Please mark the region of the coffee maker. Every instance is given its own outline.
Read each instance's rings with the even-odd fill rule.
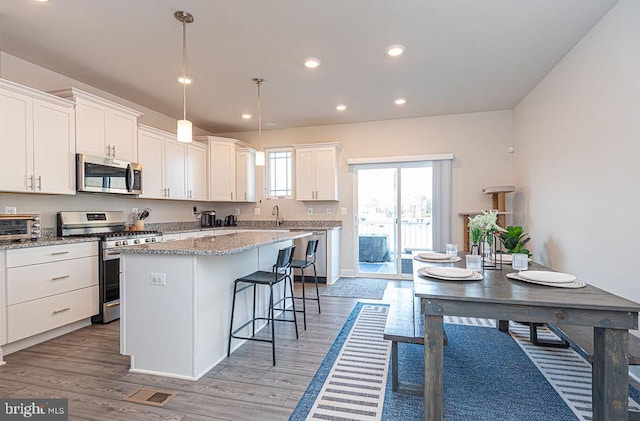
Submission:
[[[216,223],[216,214],[215,210],[212,210],[208,211],[202,211],[200,215],[200,220],[202,228],[203,227],[214,227]]]

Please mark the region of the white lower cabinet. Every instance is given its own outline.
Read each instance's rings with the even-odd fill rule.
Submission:
[[[9,343],[87,318],[98,313],[98,285],[89,287],[22,303],[8,306],[7,317],[8,324],[7,329]]]
[[[2,272],[6,286],[5,306],[1,306],[4,300],[0,299],[0,309],[6,312],[6,342],[10,343],[88,318],[98,313],[98,249],[97,242],[81,243],[6,250],[6,266]],[[0,345],[2,339],[0,330]]]

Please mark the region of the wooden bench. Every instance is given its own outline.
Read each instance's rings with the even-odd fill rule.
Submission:
[[[418,344],[424,344],[424,320],[421,313],[420,304],[420,299],[414,297],[413,288],[391,287],[394,290],[388,296],[392,297],[392,301],[389,310],[384,332],[384,339],[392,341],[392,350],[391,354],[392,370],[392,390],[402,393],[417,395],[422,395],[424,390],[424,385],[405,383],[399,382],[398,369],[398,342]]]
[[[551,324],[546,325],[558,336],[569,345],[590,362],[593,363],[593,351],[594,337],[593,328],[573,325]],[[629,342],[628,365],[640,365],[640,338],[629,333]],[[532,336],[534,336],[534,328],[532,323]]]
[[[562,340],[557,342],[547,342],[538,340],[537,335],[537,327],[545,325],[541,323],[530,323],[530,339],[533,344],[542,346],[561,347],[567,348],[570,346],[592,364],[594,360],[593,355],[593,347],[594,341],[593,332],[593,328],[589,327],[571,325],[555,324],[546,324],[552,332],[553,332]],[[640,338],[629,333],[629,342],[628,365],[640,365]]]

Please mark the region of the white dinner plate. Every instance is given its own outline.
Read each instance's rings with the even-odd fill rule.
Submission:
[[[458,281],[469,281],[482,280],[484,275],[480,274],[482,273],[469,271],[471,273],[470,276],[465,277],[453,276],[455,277],[445,276],[439,275],[431,273],[427,270],[436,268],[420,268],[417,272],[421,276],[443,280]],[[455,268],[448,268],[451,269],[457,269]]]
[[[459,256],[449,256],[449,258],[445,260],[446,259],[436,259],[422,258],[421,256],[417,255],[413,257],[413,259],[418,261],[434,263],[452,263],[456,262],[461,261],[461,257]]]
[[[576,277],[573,275],[559,272],[545,271],[520,271],[520,277],[528,280],[541,282],[552,283],[566,283],[575,281]]]
[[[421,259],[428,260],[450,260],[451,256],[444,253],[419,253],[418,255]]]
[[[466,278],[470,277],[473,273],[473,271],[467,269],[454,267],[429,267],[425,269],[425,273],[431,276],[437,276],[451,278]]]
[[[575,280],[571,282],[560,283],[535,281],[526,279],[518,275],[518,273],[514,272],[512,273],[508,273],[506,276],[511,279],[522,281],[528,283],[545,286],[560,288],[569,288],[574,289],[586,287],[587,284],[584,282],[579,280]]]

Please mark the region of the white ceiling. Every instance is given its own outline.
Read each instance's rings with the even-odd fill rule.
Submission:
[[[44,4],[31,0],[0,0],[0,47],[6,52],[176,118],[182,115],[182,90],[175,78],[181,71],[182,25],[172,16],[177,9],[193,13],[195,22],[187,26],[189,69],[196,82],[188,88],[189,117],[195,125],[213,133],[256,130],[257,120],[241,120],[241,112],[256,113],[257,90],[250,78],[264,77],[262,106],[263,128],[284,128],[508,109],[513,108],[618,0],[194,0],[53,0]],[[395,58],[388,57],[384,50],[391,44],[405,44],[406,54]],[[323,65],[310,71],[301,64],[306,57],[319,57]],[[395,97],[405,97],[408,101],[402,108],[393,104]],[[349,105],[344,113],[334,110],[338,102]]]

